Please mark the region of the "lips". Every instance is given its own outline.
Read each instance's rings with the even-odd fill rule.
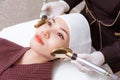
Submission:
[[[40,36],[36,35],[35,36],[36,40],[41,44],[44,45],[44,44]]]

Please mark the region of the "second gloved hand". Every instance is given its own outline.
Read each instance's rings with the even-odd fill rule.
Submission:
[[[67,3],[63,1],[59,1],[57,2],[52,2],[46,3],[46,4],[42,6],[41,11],[40,17],[41,19],[42,15],[47,15],[49,17],[53,17],[63,14],[63,13],[68,11],[69,9],[69,7]]]
[[[105,61],[103,54],[99,51],[95,52],[94,52],[90,54],[78,54],[78,57],[82,59],[86,60],[96,65],[101,66]],[[73,63],[80,71],[85,72],[92,72],[92,70],[88,67],[81,64],[76,60],[72,60],[71,63]]]

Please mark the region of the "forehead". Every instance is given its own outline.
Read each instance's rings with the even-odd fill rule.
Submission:
[[[63,29],[67,32],[68,35],[70,35],[69,28],[67,24],[62,18],[58,17],[57,17],[54,19],[56,24],[57,24]]]
[[[64,28],[67,32],[69,32],[69,28],[67,24],[62,18],[58,17],[57,16],[54,20],[56,21],[54,22],[60,25],[60,27]]]

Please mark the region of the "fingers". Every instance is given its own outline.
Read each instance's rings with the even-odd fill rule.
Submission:
[[[46,4],[42,6],[41,10],[43,11],[48,10],[46,9],[50,6]]]
[[[44,11],[41,12],[39,17],[42,18],[42,16],[43,16],[48,14]]]
[[[52,6],[56,4],[56,2],[48,2],[50,3],[46,3],[46,4],[42,6],[41,10],[43,11],[48,9]]]
[[[44,15],[50,16],[48,15],[49,13],[47,12],[51,12],[48,10],[51,9],[52,4],[50,3],[46,3],[48,4],[43,5],[41,9],[40,18]]]
[[[65,6],[67,6],[67,4],[66,3],[62,1],[57,1],[59,2],[51,2],[44,5],[43,6],[41,9],[41,12],[44,12],[40,14],[40,18],[43,14],[43,13],[50,17],[53,17],[58,16],[62,14],[64,14],[64,13],[67,9],[67,12],[69,8]]]
[[[87,53],[82,53],[84,54],[78,54],[78,57],[82,59],[84,59],[91,62],[91,55]]]

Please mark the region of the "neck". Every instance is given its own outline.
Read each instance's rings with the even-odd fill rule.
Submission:
[[[29,49],[22,57],[16,64],[31,64],[40,63],[44,63],[49,61],[48,58],[46,58],[38,53],[34,51],[31,49]]]

